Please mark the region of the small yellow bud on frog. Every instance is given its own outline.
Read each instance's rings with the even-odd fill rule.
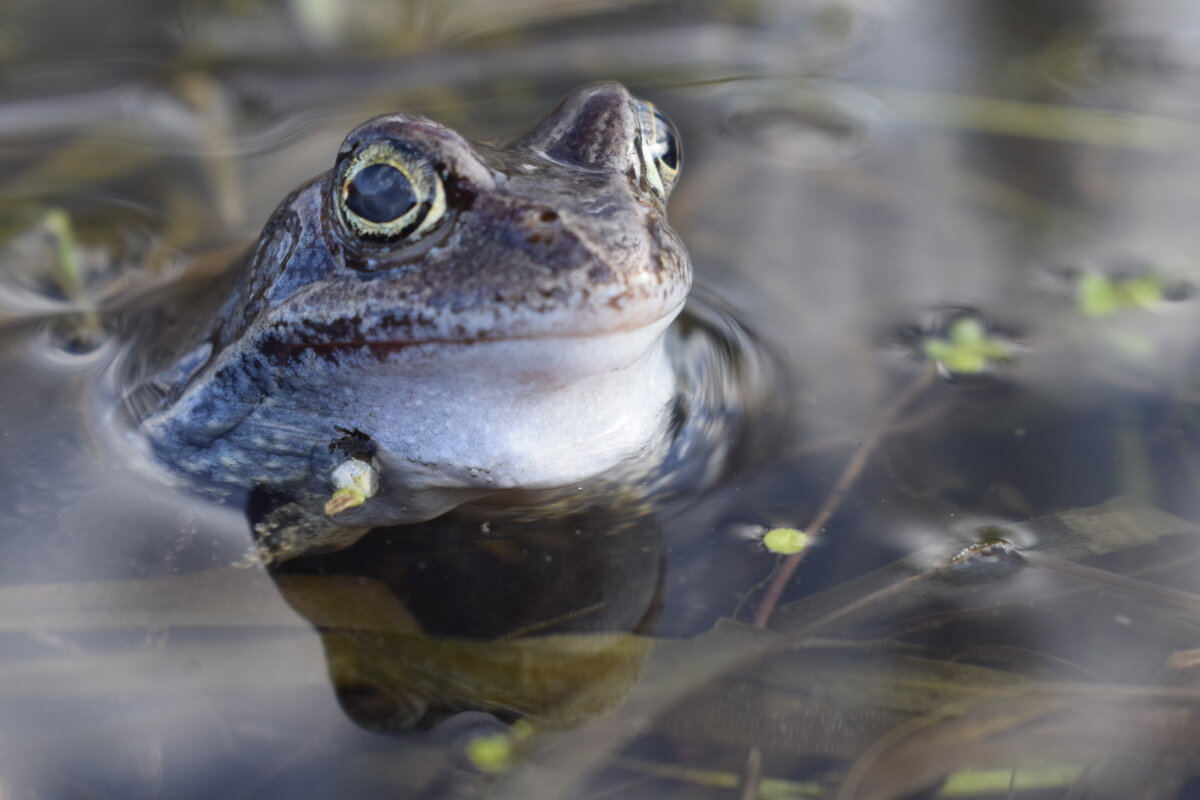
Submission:
[[[369,463],[356,459],[348,459],[340,464],[333,472],[331,476],[335,491],[324,505],[324,513],[328,516],[332,517],[348,509],[361,505],[369,498],[375,495],[379,488],[379,472]]]
[[[326,502],[324,506],[324,513],[328,516],[334,516],[346,510],[363,504],[367,498],[363,492],[352,488],[338,489]]]

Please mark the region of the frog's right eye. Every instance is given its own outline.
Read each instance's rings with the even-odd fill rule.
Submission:
[[[639,100],[635,100],[634,106],[636,110],[641,130],[640,143],[648,181],[653,189],[663,198],[669,195],[677,179],[681,166],[681,148],[679,136],[674,126],[666,116],[649,102]]]
[[[341,217],[351,231],[366,239],[387,242],[418,238],[430,230],[446,215],[445,191],[441,178],[428,159],[415,151],[395,141],[383,140],[370,143],[358,150],[345,164],[340,173],[337,199]]]

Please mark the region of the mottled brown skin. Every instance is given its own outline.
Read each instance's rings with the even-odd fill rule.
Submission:
[[[347,232],[337,219],[335,169],[297,189],[272,216],[244,282],[220,315],[228,325],[223,344],[244,333],[246,323],[270,321],[262,341],[283,350],[348,343],[397,343],[515,337],[554,333],[578,334],[646,323],[680,306],[690,284],[690,266],[683,245],[665,222],[662,202],[643,184],[643,165],[636,146],[638,126],[630,95],[617,84],[598,84],[573,93],[534,131],[503,148],[469,144],[459,134],[427,119],[405,114],[388,115],[363,124],[348,136],[338,156],[344,158],[365,141],[395,137],[430,155],[445,178],[449,218],[428,237],[402,246],[366,241]]]

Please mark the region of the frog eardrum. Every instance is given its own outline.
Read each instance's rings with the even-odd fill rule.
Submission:
[[[641,130],[641,148],[648,182],[659,196],[665,198],[673,187],[681,168],[681,148],[678,134],[670,120],[650,103],[643,101],[635,101]]]
[[[395,140],[385,139],[365,143],[344,160],[336,187],[338,194],[336,205],[342,220],[351,233],[374,241],[389,242],[418,238],[436,226],[446,213],[445,188],[430,159]]]

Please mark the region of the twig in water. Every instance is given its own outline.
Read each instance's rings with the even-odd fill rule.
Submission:
[[[870,456],[888,432],[899,413],[925,389],[930,385],[937,374],[935,367],[931,366],[919,374],[898,396],[883,409],[869,433],[851,456],[833,488],[809,525],[801,529],[811,536],[817,536],[840,506],[865,468]],[[773,579],[767,588],[762,602],[757,609],[753,622],[756,627],[765,628],[787,585],[806,553],[807,549],[787,558],[776,572]]]
[[[742,780],[742,789],[740,793],[740,800],[759,800],[759,789],[762,773],[762,757],[761,750],[757,747],[751,747],[747,755],[746,768]]]

